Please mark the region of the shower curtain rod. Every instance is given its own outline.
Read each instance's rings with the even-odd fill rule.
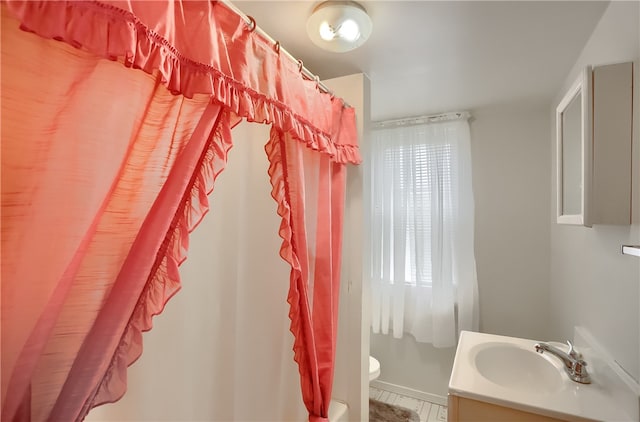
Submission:
[[[445,121],[464,120],[468,119],[472,116],[469,112],[465,111],[453,112],[421,116],[373,122],[374,128],[383,128],[395,126],[405,126],[441,122]]]
[[[253,17],[247,15],[239,9],[229,0],[220,0],[226,7],[241,17],[251,28],[257,32],[270,43],[273,44],[275,50],[283,53],[291,60],[299,64],[301,74],[309,80],[313,81],[315,80],[320,90],[333,96],[334,94],[324,83],[319,80],[318,76],[314,74],[305,67],[304,66],[302,60],[297,59],[277,42],[259,26]],[[343,99],[341,100],[346,107],[350,105]]]

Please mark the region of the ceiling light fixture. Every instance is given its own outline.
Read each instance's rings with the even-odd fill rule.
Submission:
[[[307,22],[307,33],[314,44],[326,50],[334,52],[344,52],[352,50],[362,45],[370,36],[372,28],[372,22],[365,9],[359,4],[353,1],[344,1],[332,0],[323,2],[315,7]]]

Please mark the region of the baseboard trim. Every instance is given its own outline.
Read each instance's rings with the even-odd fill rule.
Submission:
[[[442,396],[421,391],[398,385],[378,380],[375,380],[370,383],[371,387],[377,388],[420,400],[438,404],[442,406],[447,406],[447,398]]]

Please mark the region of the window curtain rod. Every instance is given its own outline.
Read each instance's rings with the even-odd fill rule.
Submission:
[[[389,120],[373,122],[374,128],[378,129],[391,127],[415,125],[440,122],[459,120],[468,120],[471,116],[470,112],[464,111],[459,112],[454,112],[431,115],[420,116],[398,119]]]
[[[284,48],[280,44],[280,42],[275,40],[261,28],[257,24],[256,20],[252,17],[244,13],[228,0],[219,0],[223,4],[229,9],[241,17],[250,27],[252,31],[255,31],[261,35],[266,41],[272,44],[277,52],[282,52],[291,60],[299,64],[301,74],[307,79],[312,81],[316,81],[320,90],[333,96],[334,94],[325,84],[320,81],[318,76],[314,74],[305,67],[302,60],[296,58]],[[346,101],[342,100],[344,106],[349,107]]]

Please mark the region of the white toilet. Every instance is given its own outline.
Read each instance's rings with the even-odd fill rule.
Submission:
[[[380,364],[378,360],[371,356],[369,356],[369,380],[370,382],[378,378],[380,374]]]

